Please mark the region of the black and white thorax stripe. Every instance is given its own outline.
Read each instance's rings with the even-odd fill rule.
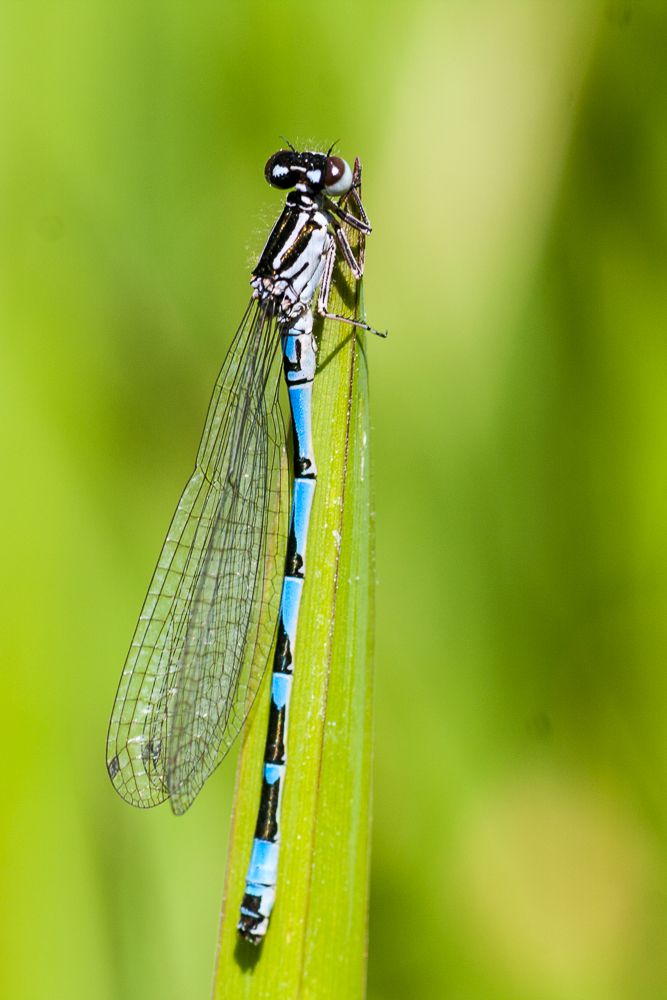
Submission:
[[[328,233],[333,218],[322,206],[322,199],[297,190],[289,194],[283,211],[270,235],[265,248],[253,273],[252,285],[257,298],[264,302],[270,301],[277,304],[279,322],[288,323],[311,311],[312,302],[322,279],[327,251],[331,252],[333,237]]]

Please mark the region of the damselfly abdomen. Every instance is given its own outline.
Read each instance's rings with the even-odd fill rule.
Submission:
[[[370,330],[365,322],[328,313],[328,303],[334,266],[339,253],[357,281],[363,274],[365,237],[371,229],[361,201],[359,160],[353,170],[340,157],[290,148],[272,155],[264,171],[269,184],[290,192],[251,278],[252,298],[217,379],[193,473],[176,508],[133,638],[114,703],[107,741],[107,768],[116,791],[134,806],[151,807],[168,798],[175,814],[184,812],[229,748],[243,724],[273,651],[271,698],[260,806],[239,921],[239,933],[256,944],[265,936],[275,896],[280,835],[280,808],[285,774],[287,727],[299,609],[306,571],[305,557],[309,521],[317,474],[311,434],[311,398],[316,369],[314,313]],[[286,519],[290,484],[286,469],[285,435],[279,398],[280,345],[292,423],[291,513]],[[342,224],[359,232],[359,250],[355,257]]]

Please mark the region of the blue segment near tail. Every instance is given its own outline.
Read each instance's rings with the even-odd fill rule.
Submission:
[[[275,884],[278,867],[279,844],[256,838],[253,842],[252,852],[247,875],[247,882],[260,886],[269,886]]]
[[[283,587],[280,614],[284,629],[293,647],[295,642],[300,604],[303,588],[303,579],[292,577],[285,577]]]
[[[283,776],[284,770],[284,764],[267,763],[264,767],[264,780],[270,785],[274,784]]]
[[[272,678],[271,693],[271,699],[273,703],[278,710],[284,709],[290,699],[292,678],[290,674],[282,673],[274,673]]]

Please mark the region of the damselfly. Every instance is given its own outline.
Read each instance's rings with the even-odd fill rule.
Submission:
[[[112,711],[107,742],[107,768],[118,794],[137,807],[151,807],[168,798],[175,813],[184,813],[229,748],[247,716],[273,649],[273,672],[261,800],[239,921],[239,933],[256,944],[264,937],[274,901],[278,866],[280,809],[286,766],[286,738],[299,608],[304,583],[307,534],[317,474],[311,434],[311,398],[316,369],[314,313],[377,333],[361,320],[330,314],[328,304],[334,266],[339,253],[357,281],[363,274],[365,236],[372,231],[360,198],[360,161],[353,168],[332,153],[298,152],[291,146],[268,159],[264,176],[273,187],[291,190],[251,278],[252,297],[217,379],[192,477],[188,481],[173,518],[131,644]],[[278,346],[282,351],[292,424],[292,501],[287,530],[288,481],[285,470],[285,436],[279,397]],[[359,233],[358,256],[353,253],[342,223]]]

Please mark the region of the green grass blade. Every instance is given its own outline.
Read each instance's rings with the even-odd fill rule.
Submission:
[[[236,925],[253,834],[260,786],[270,682],[268,671],[247,727],[239,763],[214,992],[216,1000],[330,998],[356,1000],[365,994],[371,777],[374,556],[373,518],[369,455],[368,377],[364,339],[343,324],[326,322],[322,333],[314,395],[314,442],[318,476],[308,542],[307,573],[298,630],[288,744],[288,765],[281,818],[281,852],[277,898],[266,940],[258,950],[237,937]],[[359,310],[358,290],[346,273],[338,269],[329,308],[348,314]]]

